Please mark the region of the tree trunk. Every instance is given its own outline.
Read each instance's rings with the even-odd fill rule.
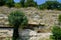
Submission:
[[[17,40],[19,36],[18,31],[18,27],[20,26],[16,26],[15,28],[14,26],[13,35],[12,40]]]

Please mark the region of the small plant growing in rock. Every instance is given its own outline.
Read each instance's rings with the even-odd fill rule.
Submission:
[[[58,22],[60,26],[61,24],[61,13],[58,17]]]
[[[10,40],[11,39],[7,37],[6,40]]]
[[[19,37],[18,31],[19,25],[22,29],[22,27],[27,25],[28,23],[27,17],[25,16],[23,12],[15,11],[13,13],[12,11],[8,17],[8,20],[11,26],[12,25],[14,28],[13,32],[13,36],[12,40],[17,40]]]

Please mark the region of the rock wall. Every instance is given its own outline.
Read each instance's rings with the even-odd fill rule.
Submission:
[[[0,28],[0,40],[11,40],[13,33],[13,28]]]
[[[58,15],[61,14],[61,11],[57,11],[57,10],[38,10],[37,8],[34,8],[34,7],[28,7],[28,8],[19,8],[19,9],[16,8],[8,8],[8,7],[4,7],[4,6],[0,7],[0,27],[11,27],[11,26],[9,26],[9,22],[8,22],[8,16],[10,14],[10,12],[15,11],[15,10],[23,11],[27,17],[29,22],[28,22],[29,24],[42,24],[45,25],[45,28],[49,30],[51,28],[51,26],[53,26],[55,24],[57,25],[58,24],[58,21],[57,21],[58,20]],[[12,38],[12,33],[13,31],[12,30],[11,31],[9,29],[5,29],[5,30],[4,29],[0,29],[0,31],[2,33],[2,37],[5,36],[9,35],[10,36],[11,35]],[[48,37],[49,35],[46,34]],[[3,34],[2,32],[4,32]],[[30,39],[32,39],[31,37]],[[42,34],[39,34],[42,35]],[[7,32],[7,33],[6,32]],[[6,34],[5,33],[6,33]],[[44,34],[43,35],[44,35]],[[1,38],[1,37],[0,37]],[[38,37],[37,38],[38,38]],[[44,37],[43,38],[44,38]]]
[[[38,9],[33,7],[23,8],[18,8],[20,9],[14,8],[10,8],[2,6],[1,8],[0,6],[0,27],[11,27],[9,26],[8,17],[7,17],[10,13],[11,12],[16,10],[23,11],[27,17],[29,22],[27,23],[32,24],[44,24],[47,29],[54,25],[55,24],[57,24],[58,23],[57,18],[58,20],[58,15],[61,14],[61,11],[53,10],[38,10]]]
[[[38,33],[35,31],[28,29],[27,29],[20,31],[19,34],[20,39],[18,40],[22,39],[23,40],[49,40],[50,35],[53,35],[50,33]]]

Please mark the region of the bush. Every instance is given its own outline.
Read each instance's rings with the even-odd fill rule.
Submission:
[[[35,3],[34,0],[27,0],[25,3],[25,7],[36,7],[37,5],[36,1]]]
[[[61,28],[57,26],[53,26],[51,38],[54,40],[61,40]]]
[[[21,8],[22,7],[20,3],[15,3],[15,7],[17,8]]]

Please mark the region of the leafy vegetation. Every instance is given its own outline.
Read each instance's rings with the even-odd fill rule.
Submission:
[[[22,7],[25,7],[25,0],[21,0],[20,3]]]
[[[6,5],[9,7],[14,7],[14,0],[6,0],[5,2],[5,6]]]
[[[61,25],[61,13],[58,18],[59,25]]]
[[[20,3],[15,3],[14,6],[16,8],[21,8],[22,7]]]
[[[37,5],[36,1],[35,3],[34,0],[27,0],[25,3],[25,7],[36,7]]]
[[[17,40],[19,36],[18,31],[19,25],[21,29],[22,28],[28,24],[28,22],[27,18],[24,14],[23,12],[15,11],[13,13],[12,11],[8,17],[8,18],[10,25],[12,25],[14,27],[13,34],[13,39],[11,40]]]
[[[57,1],[47,1],[38,7],[41,9],[53,9],[51,10],[56,9],[61,10],[61,3],[60,3]]]
[[[57,26],[53,26],[52,33],[53,35],[50,37],[54,40],[61,40],[61,28]]]
[[[60,28],[61,24],[61,13],[58,17],[58,23],[59,21],[58,25],[59,24],[58,26],[53,26],[52,31],[53,36],[52,34],[51,37],[53,40],[61,40],[61,26]]]
[[[50,10],[48,9],[55,10],[61,10],[61,3],[57,2],[59,1],[53,0],[55,1],[49,0],[47,0],[45,3],[38,5],[37,2],[36,2],[33,0],[20,0],[20,2],[16,3],[15,4],[14,0],[0,0],[0,6],[7,5],[9,7],[14,7],[18,8],[23,7],[36,7],[40,9],[46,9]]]
[[[5,0],[0,0],[0,6],[6,5],[5,4]]]

